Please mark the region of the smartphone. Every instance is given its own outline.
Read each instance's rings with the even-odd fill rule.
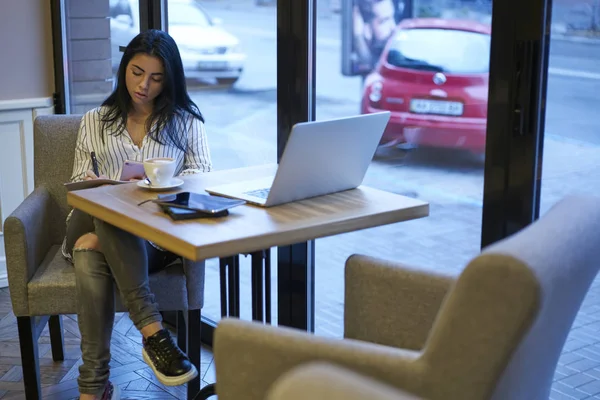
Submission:
[[[127,160],[123,165],[120,178],[121,181],[128,181],[132,179],[144,179],[145,175],[144,166],[142,162]]]
[[[182,220],[197,219],[211,217],[211,218],[218,217],[223,217],[229,214],[228,210],[223,211],[218,213],[206,213],[188,209],[173,207],[162,204],[160,205],[164,212],[172,218],[172,219],[177,221]]]
[[[246,204],[245,200],[230,199],[211,195],[186,192],[181,192],[176,194],[170,194],[158,195],[157,199],[154,202],[164,207],[165,206],[190,210],[216,216],[220,215],[229,209],[241,205]]]

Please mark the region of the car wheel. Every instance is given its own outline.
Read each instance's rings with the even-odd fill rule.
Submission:
[[[239,78],[235,77],[237,78],[217,78],[216,80],[219,85],[223,85],[232,86],[236,83]]]

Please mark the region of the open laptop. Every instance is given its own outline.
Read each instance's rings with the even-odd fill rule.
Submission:
[[[389,111],[331,120],[300,123],[293,126],[276,172],[275,176],[263,179],[240,182],[205,189],[210,194],[245,200],[256,205],[267,207],[356,188],[362,183],[368,167],[374,155],[390,117]]]

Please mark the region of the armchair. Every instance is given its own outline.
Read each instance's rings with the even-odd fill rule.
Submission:
[[[8,279],[14,313],[17,318],[26,399],[42,399],[37,341],[48,320],[53,359],[58,362],[64,359],[61,314],[76,314],[77,306],[74,269],[62,256],[60,248],[66,230],[65,221],[69,208],[66,201],[66,190],[62,184],[70,179],[74,156],[75,144],[81,116],[55,116],[37,117],[34,126],[34,163],[35,189],[5,221],[4,226]],[[161,310],[178,311],[178,342],[200,372],[200,339],[201,309],[203,305],[205,263],[183,260],[157,273],[150,275],[150,284]],[[188,397],[192,398],[200,388],[200,377],[188,384]],[[126,311],[118,295],[115,303],[118,311]]]
[[[355,373],[344,368],[325,363],[310,363],[295,368],[284,374],[273,385],[270,389],[266,400],[302,400],[307,399],[318,400],[421,400],[415,397],[372,379]]]
[[[313,361],[333,363],[428,400],[457,399],[472,400],[495,399],[548,400],[557,362],[571,326],[600,265],[600,200],[593,197],[569,197],[560,202],[540,219],[516,234],[489,247],[471,261],[457,278],[415,270],[399,264],[356,255],[349,258],[346,265],[345,316],[345,339],[339,340],[320,337],[289,328],[274,327],[231,319],[222,320],[215,332],[216,391],[220,400],[263,400],[273,383],[296,366]]]

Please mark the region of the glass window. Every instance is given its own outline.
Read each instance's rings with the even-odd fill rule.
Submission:
[[[168,6],[168,17],[170,26],[188,26],[207,27],[211,25],[211,21],[209,19],[207,14],[197,5],[188,4],[179,2],[174,2]]]
[[[317,25],[317,119],[322,120],[386,110],[391,112],[391,119],[384,132],[363,183],[368,186],[430,202],[430,217],[316,240],[316,334],[339,337],[343,335],[344,261],[354,253],[365,254],[424,269],[453,274],[459,273],[470,259],[480,252],[481,238],[483,176],[487,118],[488,73],[491,31],[491,7],[481,7],[473,2],[431,2],[437,12],[424,19],[425,1],[414,4],[399,0],[383,0],[375,1],[350,0],[341,2],[341,12],[321,9]],[[465,7],[472,11],[462,12]]]
[[[129,42],[139,31],[139,7],[138,0],[96,0],[84,2],[73,0],[64,0],[64,24],[66,29],[63,34],[65,46],[64,53],[65,61],[67,66],[66,70],[67,94],[65,98],[68,112],[75,114],[81,114],[91,109],[99,106],[102,102],[112,91],[116,74],[122,55],[118,46],[126,46]]]

